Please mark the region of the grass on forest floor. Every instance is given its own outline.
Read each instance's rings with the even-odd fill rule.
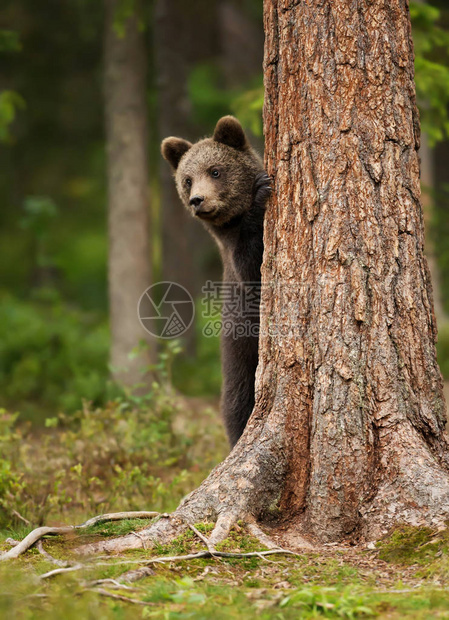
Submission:
[[[152,556],[177,555],[205,549],[191,530],[165,547],[148,550],[138,550],[100,560],[102,564],[88,563],[84,569],[40,581],[38,576],[56,567],[33,548],[15,561],[0,563],[0,617],[4,620],[129,620],[137,618],[213,620],[261,617],[281,619],[346,618],[449,618],[449,532],[401,527],[372,550],[333,546],[295,556],[280,555],[264,558],[209,558],[152,565],[150,575],[130,585],[130,589],[114,589],[114,583],[100,585],[104,592],[93,592],[88,583],[97,579],[116,579]],[[7,549],[6,537],[21,539],[32,529],[13,516],[14,509],[34,524],[80,523],[94,514],[124,510],[171,510],[227,452],[225,437],[213,411],[204,411],[199,401],[180,401],[156,389],[141,401],[115,401],[102,409],[85,408],[72,423],[65,418],[52,419],[38,437],[16,423],[13,415],[0,413],[0,552]],[[139,530],[149,523],[142,520],[98,524],[71,537],[48,537],[43,546],[54,558],[77,562],[73,549],[86,542]],[[235,528],[218,549],[245,553],[262,547],[241,528]],[[105,593],[127,597],[130,601],[108,598]],[[197,525],[206,533],[212,524]]]
[[[448,560],[449,534],[447,530],[439,532],[426,528],[402,527],[378,544],[375,550],[327,547],[319,552],[309,552],[294,556],[271,556],[265,559],[255,557],[239,559],[200,559],[151,565],[151,575],[129,585],[129,589],[116,589],[113,583],[100,585],[105,592],[126,597],[135,601],[116,600],[89,589],[88,582],[99,579],[119,579],[125,571],[137,568],[149,557],[185,554],[205,549],[193,532],[189,531],[170,544],[151,550],[134,550],[118,556],[104,557],[85,566],[82,570],[39,581],[38,576],[56,567],[33,549],[15,561],[0,564],[0,615],[4,620],[39,619],[128,619],[141,618],[188,619],[275,618],[288,620],[295,618],[357,618],[372,617],[389,619],[412,618],[449,618],[449,565]],[[139,530],[150,522],[128,520],[122,522],[97,525],[70,540],[54,537],[45,540],[44,547],[54,557],[76,562],[72,548],[84,542]],[[225,542],[216,546],[222,550],[247,552],[263,548],[241,528],[236,527]],[[212,528],[211,524],[198,524],[205,535]],[[28,532],[25,527],[19,534],[23,536]]]

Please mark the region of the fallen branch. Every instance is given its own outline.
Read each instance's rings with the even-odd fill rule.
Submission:
[[[85,567],[87,565],[83,564],[76,564],[71,566],[54,569],[43,574],[38,577],[39,580],[43,580],[57,575],[76,571],[81,569]]]
[[[96,516],[75,527],[75,529],[81,529],[89,527],[95,525],[99,523],[123,520],[128,519],[150,519],[156,517],[161,516],[159,512],[149,511],[127,511],[129,512],[108,513]]]
[[[30,526],[32,525],[30,521],[24,517],[17,511],[13,509],[11,512],[12,514],[28,526]]]
[[[161,515],[157,512],[141,511],[132,511],[128,512],[109,513],[96,516],[79,525],[73,525],[58,527],[40,527],[35,529],[31,532],[20,542],[14,545],[12,549],[0,555],[0,561],[17,558],[35,544],[43,537],[49,535],[60,535],[67,534],[76,530],[84,529],[99,523],[129,519],[149,519]]]
[[[143,601],[136,599],[130,598],[125,596],[110,592],[101,588],[92,588],[90,589],[86,589],[86,591],[94,592],[103,596],[111,598],[125,602],[145,606],[154,606],[156,603]]]
[[[64,573],[76,571],[85,568],[94,568],[104,566],[114,566],[136,564],[147,566],[152,564],[177,562],[205,558],[231,558],[240,559],[256,557],[263,558],[270,555],[279,554],[285,554],[297,556],[300,555],[291,551],[283,549],[274,549],[265,551],[241,553],[215,551],[202,551],[194,553],[177,556],[166,556],[137,560],[133,559],[108,562],[97,562],[78,564],[65,568],[59,568],[40,575],[39,579],[43,580]]]
[[[83,584],[86,587],[90,588],[97,587],[103,585],[109,585],[110,588],[124,589],[128,591],[136,592],[140,591],[136,588],[133,588],[112,578],[107,578],[103,579],[99,579]]]
[[[4,561],[10,559],[17,558],[31,547],[44,536],[49,535],[57,535],[70,533],[74,530],[74,526],[64,526],[62,527],[40,527],[35,529],[20,542],[9,550],[0,555],[0,561]]]
[[[5,539],[5,543],[12,547],[14,547],[19,544],[20,541],[18,541],[12,538],[8,537],[9,538]]]

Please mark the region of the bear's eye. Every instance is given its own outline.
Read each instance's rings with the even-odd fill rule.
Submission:
[[[185,181],[185,185],[190,188],[192,185],[192,180],[190,178],[186,178]]]
[[[220,176],[220,171],[217,169],[213,169],[211,172],[211,176],[214,178],[219,178]]]

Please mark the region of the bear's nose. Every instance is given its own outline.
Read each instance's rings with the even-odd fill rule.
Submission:
[[[195,207],[199,207],[204,200],[204,197],[202,196],[196,195],[192,197],[189,202],[190,205]]]

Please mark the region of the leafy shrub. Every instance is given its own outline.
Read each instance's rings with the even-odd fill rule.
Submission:
[[[17,426],[16,417],[0,409],[0,521],[5,525],[14,522],[14,510],[36,525],[52,519],[73,521],[79,515],[80,520],[99,512],[142,509],[172,510],[187,492],[194,488],[208,472],[225,454],[227,446],[222,429],[215,421],[208,421],[209,412],[193,411],[189,414],[188,403],[173,396],[155,382],[150,393],[141,397],[119,397],[99,409],[85,404],[82,410],[69,416],[63,414],[46,420],[47,429],[33,434],[28,426]]]
[[[19,300],[7,294],[0,295],[0,392],[5,405],[20,408],[26,417],[35,416],[39,408],[54,411],[61,409],[69,413],[79,409],[84,398],[98,405],[104,403],[113,393],[113,386],[108,381],[108,359],[109,337],[107,325],[91,314],[81,312],[61,302],[55,291],[50,291],[47,296],[41,291],[39,298],[29,302]]]
[[[305,615],[309,613],[314,614],[314,617],[346,618],[350,619],[371,616],[375,615],[373,610],[366,605],[364,595],[357,594],[350,590],[343,592],[339,591],[334,588],[312,587],[308,586],[300,589],[287,596],[280,604],[281,607],[295,607],[302,611]]]

